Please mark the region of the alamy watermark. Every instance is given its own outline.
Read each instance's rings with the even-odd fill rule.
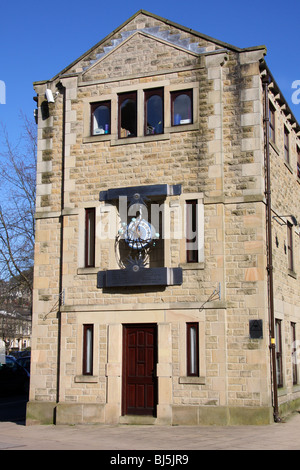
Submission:
[[[296,89],[295,90],[292,94],[292,103],[296,105],[300,103],[300,80],[294,80],[292,84],[292,89]]]
[[[0,81],[0,104],[6,104],[6,89],[5,82],[1,80]]]
[[[297,340],[292,343],[292,363],[296,365],[300,363],[300,341],[298,340]]]

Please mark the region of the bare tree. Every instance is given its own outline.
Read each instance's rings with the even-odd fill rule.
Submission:
[[[1,194],[0,217],[0,280],[5,281],[2,285],[2,297],[4,285],[11,291],[16,290],[28,293],[32,292],[34,237],[35,224],[34,219],[35,208],[36,168],[36,124],[21,114],[23,125],[23,133],[17,144],[12,145],[4,126],[0,130],[4,144],[5,151],[0,154],[0,182]]]

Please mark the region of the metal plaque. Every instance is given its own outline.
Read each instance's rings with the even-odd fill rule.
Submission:
[[[157,286],[180,285],[182,284],[182,268],[141,268],[137,266],[134,266],[130,269],[125,269],[102,271],[98,272],[97,283],[97,287],[99,288],[135,286]]]
[[[256,320],[249,320],[249,334],[251,339],[262,339],[263,337],[263,324],[262,320],[258,319]]]

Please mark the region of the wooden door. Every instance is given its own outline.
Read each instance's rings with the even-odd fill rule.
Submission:
[[[124,325],[123,350],[123,414],[144,415],[156,416],[157,394],[157,380],[156,375],[157,353],[157,330],[156,325],[145,324],[141,325]]]

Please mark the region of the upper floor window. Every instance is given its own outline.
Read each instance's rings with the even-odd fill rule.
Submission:
[[[197,228],[198,223],[197,218],[197,200],[187,200],[186,203],[186,263],[199,263],[198,251]]]
[[[132,92],[128,93],[123,93],[119,95],[118,100],[118,128],[119,138],[124,138],[133,137],[137,136],[137,92]]]
[[[164,116],[163,109],[164,111],[163,91],[164,93],[163,87],[158,89],[154,89],[146,90],[145,93],[145,135],[158,134],[163,133],[164,123]]]
[[[91,104],[91,135],[111,134],[111,105],[110,101],[105,101],[103,102],[99,102]]]
[[[189,124],[193,122],[193,104],[192,89],[188,90],[177,91],[171,92],[171,125],[174,126],[180,125]]]
[[[284,158],[287,163],[291,162],[290,161],[289,148],[289,132],[285,125],[284,127]]]
[[[95,212],[95,208],[87,208],[85,211],[85,267],[94,267],[95,265]]]
[[[298,145],[297,148],[297,176],[300,180],[300,148]]]
[[[288,268],[290,271],[294,271],[294,264],[293,245],[293,227],[291,223],[287,222],[287,242],[288,262]]]
[[[271,141],[275,143],[275,109],[272,103],[270,101],[269,106],[269,137]]]
[[[105,94],[91,102],[90,98],[84,98],[84,134],[83,141],[87,143],[95,141],[106,141],[111,140],[112,145],[120,145],[119,139],[124,139],[123,143],[132,143],[135,138],[146,138],[162,140],[168,139],[170,133],[178,132],[182,130],[196,130],[198,119],[197,113],[199,96],[198,92],[199,84],[195,82],[189,84],[185,90],[184,85],[171,85],[166,81],[162,81],[151,87],[147,84],[139,84],[136,89],[126,90],[126,87],[118,88],[115,93]]]

